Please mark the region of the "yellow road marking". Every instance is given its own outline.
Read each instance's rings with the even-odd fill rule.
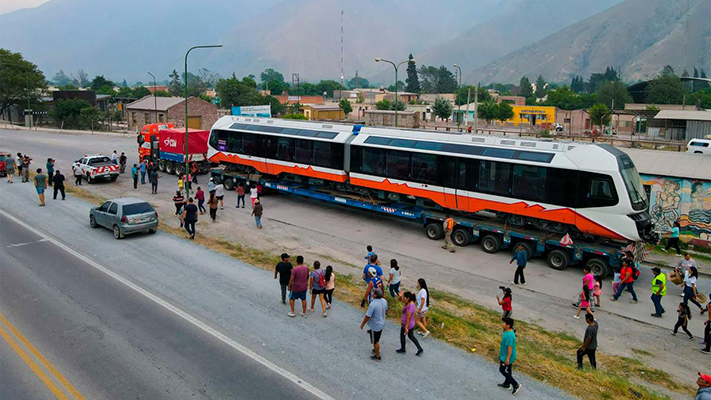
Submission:
[[[44,366],[76,400],[85,400],[84,398],[64,376],[29,342],[1,313],[0,320],[24,345]],[[60,390],[58,395],[52,388],[52,386],[56,387],[53,381],[49,380],[49,383],[42,378],[32,366],[30,362],[36,366],[42,374],[46,377],[46,375],[29,356],[25,353],[23,349],[16,344],[17,348],[9,341],[15,342],[8,334],[7,338],[3,333],[3,337],[13,349],[25,361],[56,396],[61,399],[67,399],[67,396]],[[0,326],[0,332],[4,332],[1,324]],[[22,353],[18,352],[18,348]]]

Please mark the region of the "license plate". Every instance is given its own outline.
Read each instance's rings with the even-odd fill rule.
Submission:
[[[150,219],[146,217],[147,218],[141,218],[135,219],[135,223],[143,223],[148,221]]]

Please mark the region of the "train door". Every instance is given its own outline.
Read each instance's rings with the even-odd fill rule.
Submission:
[[[458,166],[458,159],[455,157],[442,157],[444,160],[442,169],[444,176],[442,180],[444,193],[444,207],[451,209],[457,209],[457,188]]]

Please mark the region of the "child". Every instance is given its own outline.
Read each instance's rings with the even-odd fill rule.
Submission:
[[[591,302],[587,300],[584,291],[582,291],[580,295],[580,302],[578,308],[577,314],[573,316],[575,319],[579,319],[582,309],[586,309],[587,313],[591,313],[592,314],[590,307]]]
[[[613,293],[617,293],[618,288],[621,283],[621,270],[620,266],[616,266],[614,269],[614,276],[612,282]]]
[[[679,327],[681,327],[688,336],[690,340],[693,340],[693,336],[687,328],[688,321],[691,319],[691,314],[690,309],[687,304],[681,302],[679,305],[677,312],[678,312],[678,319],[676,325],[675,323],[674,329],[671,335],[676,335]]]
[[[177,190],[182,192],[183,188],[183,181],[182,177],[179,177],[178,180],[177,184],[178,188],[179,189]]]
[[[602,293],[602,278],[599,276],[595,276],[594,279],[595,281],[593,291],[593,297],[595,301],[595,307],[600,307],[600,301]]]
[[[501,318],[510,318],[512,313],[512,302],[511,289],[507,287],[500,287],[503,292],[503,299],[500,299],[498,295],[496,297],[498,304],[501,305],[503,313]]]

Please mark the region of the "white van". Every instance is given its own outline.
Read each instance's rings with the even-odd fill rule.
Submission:
[[[700,154],[711,155],[711,139],[691,139],[687,146],[687,153],[693,153]]]

